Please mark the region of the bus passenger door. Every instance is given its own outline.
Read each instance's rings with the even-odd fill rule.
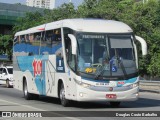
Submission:
[[[69,69],[69,74],[68,72],[69,76],[69,81],[68,86],[69,84],[69,90],[71,99],[75,99],[76,95],[76,87],[74,79],[76,78],[76,73],[75,75],[76,67],[76,59],[75,58],[76,56],[72,54],[71,50],[72,51],[71,45],[70,47],[69,45],[68,52],[68,58],[67,56],[68,60],[67,59],[68,63],[68,64],[70,68]]]

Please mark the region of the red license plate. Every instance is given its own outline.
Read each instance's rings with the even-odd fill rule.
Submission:
[[[106,94],[106,98],[111,99],[116,99],[117,98],[116,94]]]

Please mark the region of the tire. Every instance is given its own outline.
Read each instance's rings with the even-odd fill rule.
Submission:
[[[115,108],[118,107],[119,107],[121,102],[110,102],[110,105]]]
[[[60,88],[59,95],[59,96],[61,103],[62,106],[67,107],[69,104],[69,99],[68,101],[65,97],[65,89],[63,83],[62,83]]]
[[[27,100],[31,100],[32,98],[32,94],[28,92],[27,83],[25,79],[23,86],[23,90],[24,98]]]
[[[37,100],[39,99],[39,95],[35,94],[30,94],[32,95],[32,99]]]
[[[6,87],[9,88],[10,88],[9,80],[7,78],[6,83]]]

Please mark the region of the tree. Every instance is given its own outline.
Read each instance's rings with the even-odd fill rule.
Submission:
[[[0,54],[7,54],[8,55],[10,60],[11,60],[12,56],[12,46],[13,48],[12,44],[13,46],[13,41],[12,40],[13,36],[11,35],[0,35]]]
[[[35,12],[37,13],[27,13],[25,17],[23,18],[19,18],[17,23],[18,23],[14,28],[14,33],[18,31],[22,30],[42,24],[68,18],[99,18],[115,20],[121,21],[127,24],[132,28],[136,35],[138,35],[142,37],[147,41],[148,49],[148,55],[144,58],[141,57],[141,54],[139,54],[139,63],[140,73],[145,74],[147,74],[153,76],[160,76],[160,61],[159,63],[160,55],[160,22],[160,0],[150,0],[144,4],[143,5],[142,1],[137,2],[134,0],[85,0],[83,4],[81,5],[76,9],[74,7],[72,3],[66,4],[64,4],[56,9],[50,10],[46,10],[45,9],[43,13]],[[1,44],[0,43],[0,47],[2,48],[5,47]],[[0,51],[4,51],[1,48]],[[140,50],[137,52],[140,53]],[[140,48],[139,45],[138,48]]]
[[[27,13],[26,13],[25,17],[21,17],[17,19],[17,23],[13,28],[13,34],[17,32],[18,31],[24,30],[35,26],[39,25],[43,23],[43,13],[37,12],[33,13],[29,12]]]

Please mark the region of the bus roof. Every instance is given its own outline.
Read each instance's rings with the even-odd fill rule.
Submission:
[[[45,24],[38,26],[22,31],[16,33],[15,36],[23,35],[28,34],[39,32],[45,30],[50,30],[59,28],[64,27],[70,28],[76,31],[86,32],[90,32],[105,33],[128,33],[132,32],[132,29],[126,24],[122,22],[118,21],[111,20],[97,19],[89,19],[81,18],[79,19],[67,19],[58,21]]]

